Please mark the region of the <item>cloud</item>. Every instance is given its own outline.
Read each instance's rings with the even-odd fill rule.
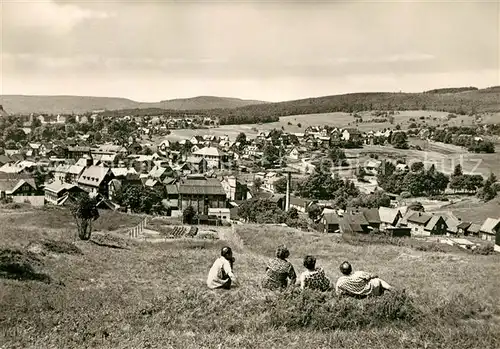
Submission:
[[[45,30],[52,34],[64,34],[70,31],[76,26],[85,21],[99,19],[106,19],[112,16],[111,13],[78,7],[76,4],[58,4],[53,1],[35,1],[26,2],[16,1],[5,1],[2,5],[2,16],[5,27],[13,28],[17,28],[21,30],[31,29],[40,30]]]

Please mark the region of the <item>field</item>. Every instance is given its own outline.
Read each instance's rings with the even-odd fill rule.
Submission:
[[[463,200],[465,201],[457,203],[446,205],[434,211],[436,212],[451,211],[456,216],[464,221],[476,223],[481,224],[488,218],[496,218],[500,216],[500,201],[498,198],[485,203],[474,197]]]
[[[239,133],[244,132],[250,138],[257,136],[259,132],[283,128],[287,132],[303,132],[309,126],[314,126],[329,125],[335,127],[353,127],[357,126],[361,131],[380,130],[387,128],[392,128],[399,123],[404,130],[411,123],[410,118],[415,119],[417,123],[424,122],[418,118],[424,116],[426,125],[436,125],[445,123],[448,113],[444,112],[414,110],[416,111],[401,111],[394,115],[394,126],[387,122],[385,123],[364,122],[356,125],[354,117],[348,113],[337,112],[333,113],[310,114],[281,117],[279,121],[270,123],[256,124],[230,125],[224,125],[216,128],[204,129],[186,129],[172,130],[172,132],[168,137],[154,139],[155,144],[159,144],[162,139],[177,140],[188,139],[195,135],[203,135],[207,134],[220,136],[228,135],[233,141]],[[458,118],[449,120],[447,124],[451,126],[471,125],[474,118],[467,116],[459,116]],[[500,122],[500,113],[494,114],[488,114],[485,118],[485,122]],[[359,113],[365,121],[375,118],[370,112]],[[301,127],[296,126],[300,123]]]
[[[154,244],[128,241],[125,248],[114,248],[73,240],[71,217],[57,210],[1,210],[0,267],[14,257],[37,266],[35,272],[29,270],[16,280],[3,277],[6,269],[0,269],[0,348],[332,348],[497,348],[500,344],[500,255],[479,256],[456,250],[447,253],[426,251],[395,245],[348,242],[318,233],[304,233],[281,227],[242,225],[221,235],[228,242],[217,240],[176,239]],[[337,279],[339,262],[350,260],[356,268],[376,273],[398,288],[396,292],[377,299],[359,300],[337,298],[333,293],[319,294],[294,290],[280,294],[263,291],[259,285],[267,259],[273,256],[275,245],[286,243],[291,252],[291,261],[299,274],[302,270],[301,261],[305,254],[314,254],[332,281]],[[229,243],[235,250],[236,263],[235,270],[241,286],[229,291],[209,291],[205,285],[206,274],[222,246]],[[117,239],[122,225],[136,225],[138,217],[104,213],[95,226],[99,235],[106,229]],[[42,252],[26,252],[26,245],[53,239]],[[17,256],[11,249],[19,249]]]
[[[461,163],[464,173],[481,174],[486,177],[491,172],[500,177],[500,153],[484,154],[469,153],[464,149],[456,146],[434,142],[428,142],[415,139],[410,139],[409,143],[421,146],[423,150],[421,151],[413,149],[397,149],[390,146],[373,146],[367,145],[359,149],[350,149],[346,150],[346,155],[351,158],[351,162],[359,161],[361,165],[369,158],[369,154],[377,154],[380,159],[388,158],[393,159],[405,159],[408,164],[418,161],[420,161],[429,166],[433,163],[437,170],[449,174],[453,173],[454,167]]]

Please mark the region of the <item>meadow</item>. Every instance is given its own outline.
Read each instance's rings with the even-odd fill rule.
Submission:
[[[478,256],[455,250],[447,252],[424,251],[403,245],[375,244],[354,240],[348,241],[318,233],[306,233],[278,226],[239,225],[233,230],[226,229],[219,240],[178,239],[157,243],[137,242],[124,239],[122,225],[134,225],[138,217],[105,212],[96,224],[97,234],[106,234],[125,241],[122,248],[112,248],[87,242],[73,241],[71,217],[56,210],[2,209],[0,218],[0,347],[5,348],[329,348],[498,348],[500,341],[500,255]],[[307,254],[314,254],[333,282],[339,276],[338,265],[348,259],[355,267],[376,273],[398,288],[396,292],[375,299],[357,300],[336,297],[333,293],[300,292],[297,288],[281,293],[261,290],[260,280],[268,258],[273,257],[275,246],[286,243],[291,252],[290,260],[299,274],[303,269],[300,261]],[[205,286],[206,275],[222,246],[228,244],[234,248],[236,260],[235,270],[241,285],[229,291],[210,291]],[[5,262],[15,257],[21,265],[31,264],[39,277],[28,280],[28,273],[14,279],[5,277]],[[34,243],[45,247],[33,250]]]
[[[404,130],[414,121],[410,120],[413,119],[418,123],[424,122],[419,117],[425,117],[425,124],[436,126],[446,122],[449,126],[472,125],[474,118],[467,116],[462,116],[446,121],[446,117],[449,113],[445,112],[416,110],[412,111],[399,111],[394,116],[394,125],[387,122],[382,123],[368,122],[370,120],[378,117],[372,116],[370,112],[363,112],[359,113],[366,122],[355,124],[355,119],[351,114],[342,112],[296,115],[282,117],[276,122],[257,124],[225,125],[216,128],[202,129],[185,129],[173,130],[169,136],[160,138],[158,137],[154,139],[155,143],[159,144],[163,139],[176,140],[188,139],[195,135],[204,135],[206,134],[220,136],[227,135],[234,140],[240,132],[244,132],[249,138],[253,138],[257,136],[259,132],[283,128],[287,132],[302,133],[308,126],[318,126],[327,125],[335,127],[358,127],[361,131],[380,130],[387,128],[392,128],[399,123]],[[500,113],[488,114],[484,117],[484,121],[493,123],[500,121]]]

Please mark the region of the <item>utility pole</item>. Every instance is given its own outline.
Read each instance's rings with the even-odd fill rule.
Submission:
[[[285,211],[289,211],[290,207],[290,197],[291,179],[291,173],[292,172],[288,171],[286,173],[287,178],[286,189],[286,196]]]

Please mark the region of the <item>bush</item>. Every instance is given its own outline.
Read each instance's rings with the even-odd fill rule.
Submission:
[[[430,196],[428,199],[432,200],[443,201],[449,201],[449,198],[447,196],[441,195],[432,195],[434,196]]]
[[[280,328],[284,327],[288,330],[305,329],[322,331],[335,330],[349,330],[353,329],[381,327],[395,321],[413,324],[420,316],[420,312],[417,308],[412,298],[403,291],[396,291],[386,294],[382,297],[365,298],[361,300],[348,297],[338,297],[333,293],[329,292],[305,291],[296,288],[287,290],[275,298],[266,300],[267,306],[274,311],[270,314],[270,324],[272,328]]]
[[[402,191],[404,192],[401,192],[400,196],[403,198],[409,198],[411,197],[411,193],[407,191]]]
[[[482,255],[489,255],[494,253],[494,245],[492,244],[488,244],[486,245],[481,245],[472,250],[473,254]]]
[[[13,249],[4,249],[0,251],[0,278],[14,279],[22,281],[32,280],[50,283],[51,281],[50,277],[44,274],[38,272],[35,270],[42,266],[42,260],[32,252]]]

